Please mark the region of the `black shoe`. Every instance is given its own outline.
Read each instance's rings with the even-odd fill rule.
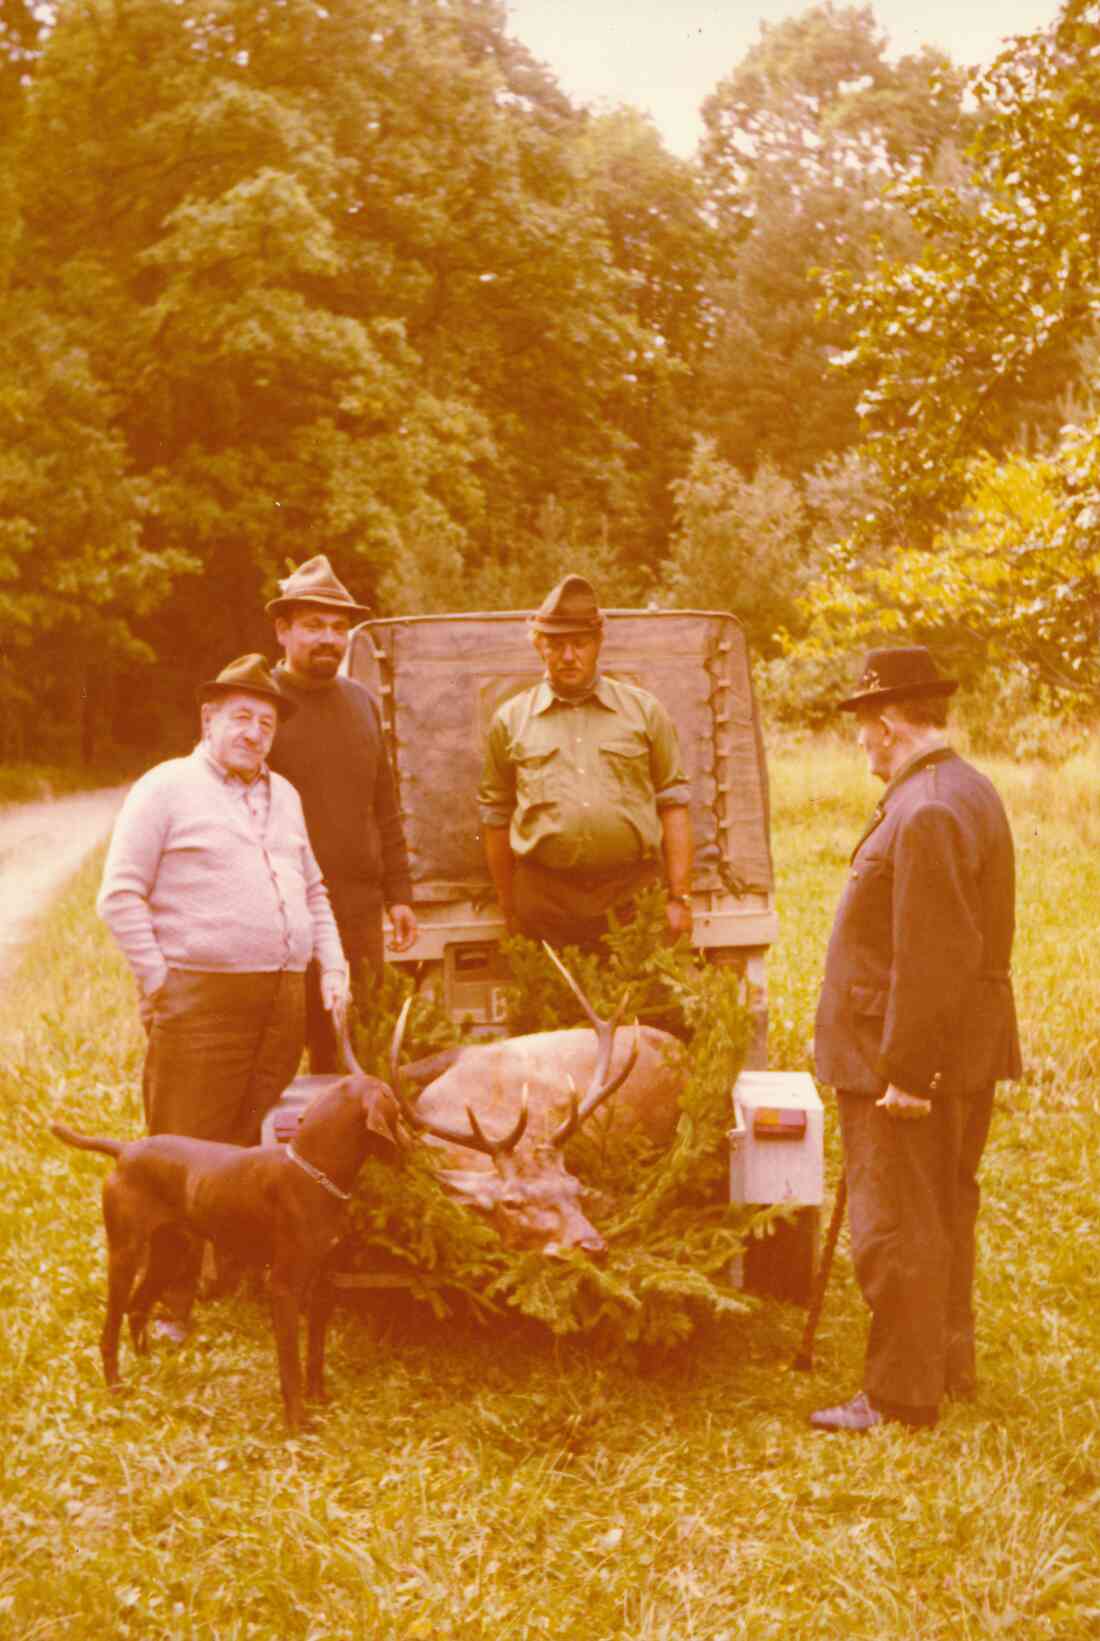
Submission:
[[[861,1390],[848,1403],[812,1412],[809,1417],[809,1422],[814,1428],[832,1432],[837,1431],[864,1432],[886,1422],[885,1415],[870,1404],[865,1392]]]

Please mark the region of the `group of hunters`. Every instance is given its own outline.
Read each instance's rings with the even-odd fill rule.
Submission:
[[[237,659],[199,689],[201,737],[192,754],[156,765],[131,788],[114,829],[97,904],[135,975],[147,1041],[142,1088],[148,1129],[244,1145],[259,1141],[262,1119],[294,1076],[307,1045],[313,1072],[339,1069],[334,1022],[383,962],[383,911],[392,952],[407,952],[418,938],[409,865],[377,699],[340,671],[353,625],[368,617],[319,554],[290,574],[267,607],[283,657],[273,670],[258,653]],[[816,1429],[860,1432],[887,1421],[914,1428],[935,1425],[943,1398],[972,1396],[975,1384],[973,1286],[979,1169],[998,1080],[1020,1075],[1010,968],[1015,899],[1012,833],[996,790],[947,744],[947,700],[956,688],[922,646],[871,651],[854,692],[838,706],[857,720],[859,743],[885,792],[855,849],[829,943],[814,1035],[816,1075],[837,1091],[855,1272],[871,1316],[862,1387],[850,1401],[809,1415]],[[508,931],[597,950],[610,914],[629,919],[640,890],[664,885],[669,939],[692,935],[692,827],[688,786],[673,721],[653,694],[600,671],[604,618],[589,582],[569,574],[548,595],[528,626],[545,675],[498,709],[488,731],[479,801],[483,852]],[[183,1340],[199,1279],[199,1250],[176,1233],[174,1285],[160,1332]]]

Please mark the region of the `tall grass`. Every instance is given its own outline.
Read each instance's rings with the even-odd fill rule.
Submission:
[[[677,1355],[608,1358],[521,1327],[439,1328],[386,1308],[337,1320],[331,1341],[333,1403],[307,1437],[289,1441],[282,1430],[267,1316],[247,1298],[203,1308],[196,1340],[182,1352],[123,1358],[130,1393],[111,1401],[102,1389],[96,1341],[104,1299],[97,1160],[61,1149],[44,1131],[50,1115],[120,1134],[138,1130],[140,1041],[126,975],[90,911],[95,873],[89,866],[42,928],[2,1004],[0,1212],[5,1242],[0,1363],[5,1472],[0,1488],[0,1635],[82,1641],[84,1637],[351,1638],[608,1641],[966,1640],[989,1636],[1079,1641],[1100,1633],[1096,1529],[1100,1482],[1095,1376],[1100,1336],[1096,1242],[1099,966],[1093,931],[1100,890],[1097,765],[1088,761],[1060,773],[1004,766],[992,770],[1011,807],[1020,848],[1020,935],[1016,965],[1029,1073],[1023,1085],[1003,1091],[987,1159],[979,1301],[980,1395],[924,1435],[884,1427],[864,1438],[818,1436],[804,1415],[858,1385],[864,1321],[842,1244],[811,1378],[789,1372],[802,1314],[774,1303],[714,1329]],[[772,1063],[803,1065],[826,935],[850,848],[877,794],[849,748],[828,744],[772,752],[782,936],[771,963]]]

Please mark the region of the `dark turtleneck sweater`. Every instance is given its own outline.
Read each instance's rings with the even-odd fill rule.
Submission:
[[[301,684],[283,665],[276,669],[279,683],[299,709],[279,727],[268,764],[296,787],[301,798],[311,842],[326,881],[345,949],[359,945],[358,926],[380,916],[380,904],[411,903],[412,895],[408,861],[393,775],[385,749],[378,702],[365,687],[342,676],[317,685]]]

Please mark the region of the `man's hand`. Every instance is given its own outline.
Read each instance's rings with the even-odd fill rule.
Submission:
[[[388,944],[390,949],[398,952],[407,950],[416,940],[418,931],[417,920],[411,907],[402,903],[395,903],[388,908],[392,931]]]
[[[682,936],[691,937],[693,926],[693,913],[691,905],[677,899],[670,898],[667,903],[666,918],[670,938],[674,940]]]
[[[147,1036],[151,1031],[157,1002],[166,981],[162,979],[158,986],[152,990],[139,992],[138,1002],[139,1016],[142,1026]]]
[[[320,978],[320,989],[323,1006],[338,1022],[346,1012],[349,998],[349,979],[346,969],[323,971]]]
[[[925,1098],[907,1093],[890,1084],[881,1098],[876,1102],[877,1106],[887,1111],[892,1118],[900,1120],[918,1120],[928,1115],[932,1107],[932,1102]]]

